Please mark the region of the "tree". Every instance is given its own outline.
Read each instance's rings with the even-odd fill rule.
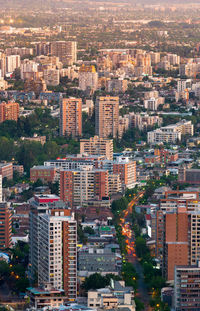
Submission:
[[[136,252],[138,257],[141,258],[145,256],[149,251],[146,245],[146,242],[144,238],[140,236],[138,237],[137,237],[135,242],[136,248]]]
[[[94,235],[95,233],[94,229],[88,226],[87,225],[84,229],[84,233],[88,233],[90,235]]]
[[[5,281],[8,277],[10,273],[10,271],[9,264],[6,262],[2,260],[0,262],[0,280],[4,280]]]
[[[86,291],[93,289],[104,288],[104,287],[109,285],[110,281],[109,279],[105,277],[98,273],[94,273],[88,277],[87,276],[82,286]]]

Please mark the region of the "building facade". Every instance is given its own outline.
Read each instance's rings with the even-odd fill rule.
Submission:
[[[0,250],[2,251],[6,249],[6,248],[10,248],[12,243],[11,237],[12,235],[12,224],[11,213],[9,210],[8,204],[5,202],[0,202],[0,220],[1,218],[0,227]]]
[[[77,98],[63,98],[60,104],[60,135],[63,136],[68,135],[66,136],[79,137],[82,135],[82,100]]]
[[[119,119],[119,97],[115,97],[107,96],[105,97],[98,97],[96,102],[95,109],[95,130],[96,134],[100,137],[107,138],[111,136],[112,137],[116,138],[118,133]]]
[[[88,139],[81,139],[80,142],[80,153],[86,153],[89,155],[101,155],[105,156],[108,160],[112,160],[113,158],[113,140],[111,139],[101,138],[97,136],[95,136]]]
[[[14,102],[10,102],[6,103],[7,102],[1,102],[0,105],[0,123],[5,121],[8,120],[12,120],[17,121],[19,117],[19,104]]]

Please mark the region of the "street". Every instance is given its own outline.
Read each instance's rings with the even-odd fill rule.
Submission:
[[[127,251],[126,260],[131,263],[132,263],[138,275],[138,291],[136,294],[140,300],[144,305],[144,310],[146,311],[151,310],[151,306],[150,308],[149,303],[150,298],[148,292],[146,284],[145,284],[143,272],[142,268],[138,260],[135,249],[135,237],[134,233],[132,229],[131,216],[133,206],[137,203],[139,199],[143,196],[144,192],[140,192],[139,194],[134,196],[132,201],[129,204],[127,210],[123,211],[124,217],[120,218],[120,224],[122,228],[122,233],[125,237],[126,247]]]

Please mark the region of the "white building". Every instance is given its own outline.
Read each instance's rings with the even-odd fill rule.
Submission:
[[[47,214],[40,215],[38,223],[39,231],[39,236],[38,240],[39,252],[38,279],[39,284],[50,283],[55,289],[64,289],[69,299],[76,299],[77,283],[77,264],[76,249],[77,241],[76,222],[73,217],[65,215],[65,210],[62,211],[51,211]]]
[[[8,55],[10,56],[6,56],[6,73],[12,73],[16,68],[20,68],[21,63],[20,56],[18,55]]]
[[[152,98],[145,100],[144,101],[144,108],[150,110],[156,111],[157,110],[159,105],[163,105],[164,103],[164,97],[157,97],[159,98],[152,97]]]
[[[194,127],[191,121],[181,120],[181,121],[175,124],[170,125],[163,127],[160,128],[150,132],[148,132],[148,143],[152,143],[153,144],[165,142],[166,143],[176,143],[176,142],[181,140],[182,135],[188,135],[193,136],[194,132]]]
[[[154,144],[161,143],[176,143],[178,139],[180,142],[181,138],[181,133],[172,131],[164,132],[163,133],[162,129],[157,129],[157,130],[149,132],[148,133],[148,143]]]
[[[82,65],[79,71],[79,88],[84,91],[88,90],[86,89],[92,89],[90,90],[95,91],[98,87],[98,74],[96,71],[95,67],[92,65],[93,66],[88,66]]]
[[[21,64],[20,69],[21,75],[21,79],[24,80],[26,78],[27,74],[34,73],[34,72],[38,72],[38,70],[39,64],[31,60],[27,59],[25,59]]]

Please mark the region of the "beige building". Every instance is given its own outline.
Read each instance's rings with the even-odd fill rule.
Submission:
[[[78,74],[79,80],[79,88],[84,91],[85,91],[88,89],[92,91],[93,91],[97,90],[98,86],[98,74],[96,71],[95,66],[85,66],[84,64],[80,67],[79,72],[79,76]]]
[[[106,96],[104,97],[98,97],[96,102],[95,109],[95,130],[96,134],[100,137],[105,137],[103,138],[110,137],[110,136],[116,138],[118,133],[119,119],[119,97],[116,97]]]
[[[50,44],[50,53],[51,55],[59,57],[60,61],[64,64],[62,65],[68,65],[70,66],[77,61],[77,42],[75,41],[55,41],[51,43]]]
[[[109,188],[109,195],[116,194],[120,192],[122,192],[122,185],[121,181],[120,176],[119,174],[109,174],[108,178]]]
[[[165,142],[168,143],[176,143],[176,142],[181,140],[182,135],[188,135],[193,136],[194,134],[194,127],[191,121],[181,120],[180,122],[163,127],[160,128],[150,132],[148,132],[148,143],[152,143],[153,144]]]
[[[111,280],[111,286],[105,288],[94,290],[89,290],[88,293],[88,307],[100,308],[105,309],[112,309],[116,308],[120,310],[120,308],[126,308],[131,311],[135,311],[134,292],[132,288],[133,287],[126,287],[124,281],[115,281]]]
[[[95,136],[88,139],[81,139],[80,142],[80,153],[86,153],[89,155],[101,155],[105,156],[108,160],[112,160],[113,158],[113,139],[101,138],[97,136]]]
[[[55,86],[59,85],[60,81],[60,77],[59,70],[57,69],[45,69],[44,72],[44,80],[47,86]]]

